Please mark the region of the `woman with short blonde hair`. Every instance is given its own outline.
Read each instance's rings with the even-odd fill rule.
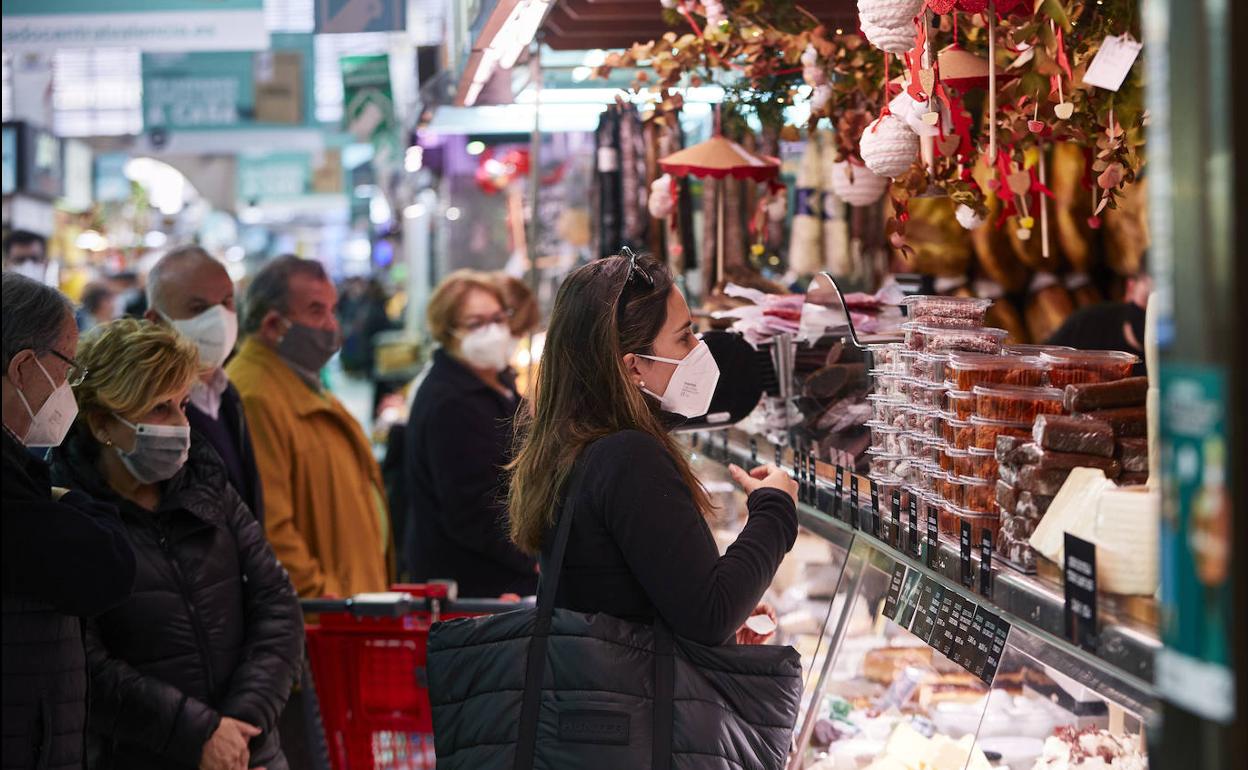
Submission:
[[[92,689],[90,731],[101,752],[97,767],[142,770],[193,766],[202,770],[239,770],[259,766],[280,770],[288,768],[274,728],[290,692],[302,653],[302,618],[292,586],[254,518],[228,482],[223,463],[204,440],[193,441],[185,413],[190,388],[199,376],[199,348],[170,327],[129,318],[95,327],[81,342],[77,361],[91,373],[76,389],[81,414],[70,436],[53,454],[52,471],[55,484],[77,489],[118,508],[138,558],[133,596],[87,623],[86,644]]]

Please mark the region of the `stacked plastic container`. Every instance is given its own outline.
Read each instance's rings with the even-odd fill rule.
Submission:
[[[1034,510],[1020,518],[1015,507],[1001,508],[1000,497],[1016,505],[1016,496],[999,488],[998,438],[1007,436],[1012,447],[1030,440],[1037,416],[1065,414],[1064,392],[1054,384],[1082,381],[1081,369],[1105,361],[1106,353],[1080,353],[1066,348],[1032,345],[1004,346],[1007,331],[982,325],[992,300],[937,296],[910,296],[904,300],[909,315],[904,342],[872,346],[872,404],[870,472],[883,504],[899,488],[905,511],[912,496],[917,500],[921,531],[929,517],[936,517],[941,535],[957,538],[963,522],[970,522],[973,542],[980,543],[985,531],[991,532],[998,551],[1025,569],[1030,561],[1028,538],[1038,520]]]

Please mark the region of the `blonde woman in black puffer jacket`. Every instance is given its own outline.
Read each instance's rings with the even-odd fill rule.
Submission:
[[[184,410],[188,393],[198,374],[198,348],[169,328],[127,319],[97,327],[80,346],[79,362],[91,372],[76,393],[82,412],[73,432],[53,456],[53,482],[84,491],[119,508],[137,556],[137,573],[132,598],[87,623],[87,654],[92,686],[89,731],[101,754],[95,767],[134,770],[287,768],[275,727],[296,678],[302,652],[303,624],[295,592],[254,517],[228,482],[224,465],[206,442],[192,441]]]

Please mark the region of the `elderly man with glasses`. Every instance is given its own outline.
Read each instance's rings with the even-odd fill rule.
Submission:
[[[3,707],[5,724],[1,762],[4,767],[82,768],[87,708],[87,675],[81,620],[106,611],[129,596],[136,570],[134,553],[114,507],[99,504],[80,492],[52,488],[47,464],[31,451],[59,445],[73,425],[78,410],[72,389],[90,375],[74,361],[79,336],[70,302],[57,291],[16,272],[4,272],[2,289],[3,339],[3,601]]]

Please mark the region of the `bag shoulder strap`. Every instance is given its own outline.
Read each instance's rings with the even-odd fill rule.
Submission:
[[[555,540],[548,569],[540,576],[534,629],[528,645],[526,665],[525,686],[518,728],[518,736],[514,758],[514,770],[531,770],[534,762],[541,698],[542,685],[544,680],[547,649],[557,591],[576,507],[575,500],[581,489],[584,472],[578,461],[571,472],[555,533]]]

